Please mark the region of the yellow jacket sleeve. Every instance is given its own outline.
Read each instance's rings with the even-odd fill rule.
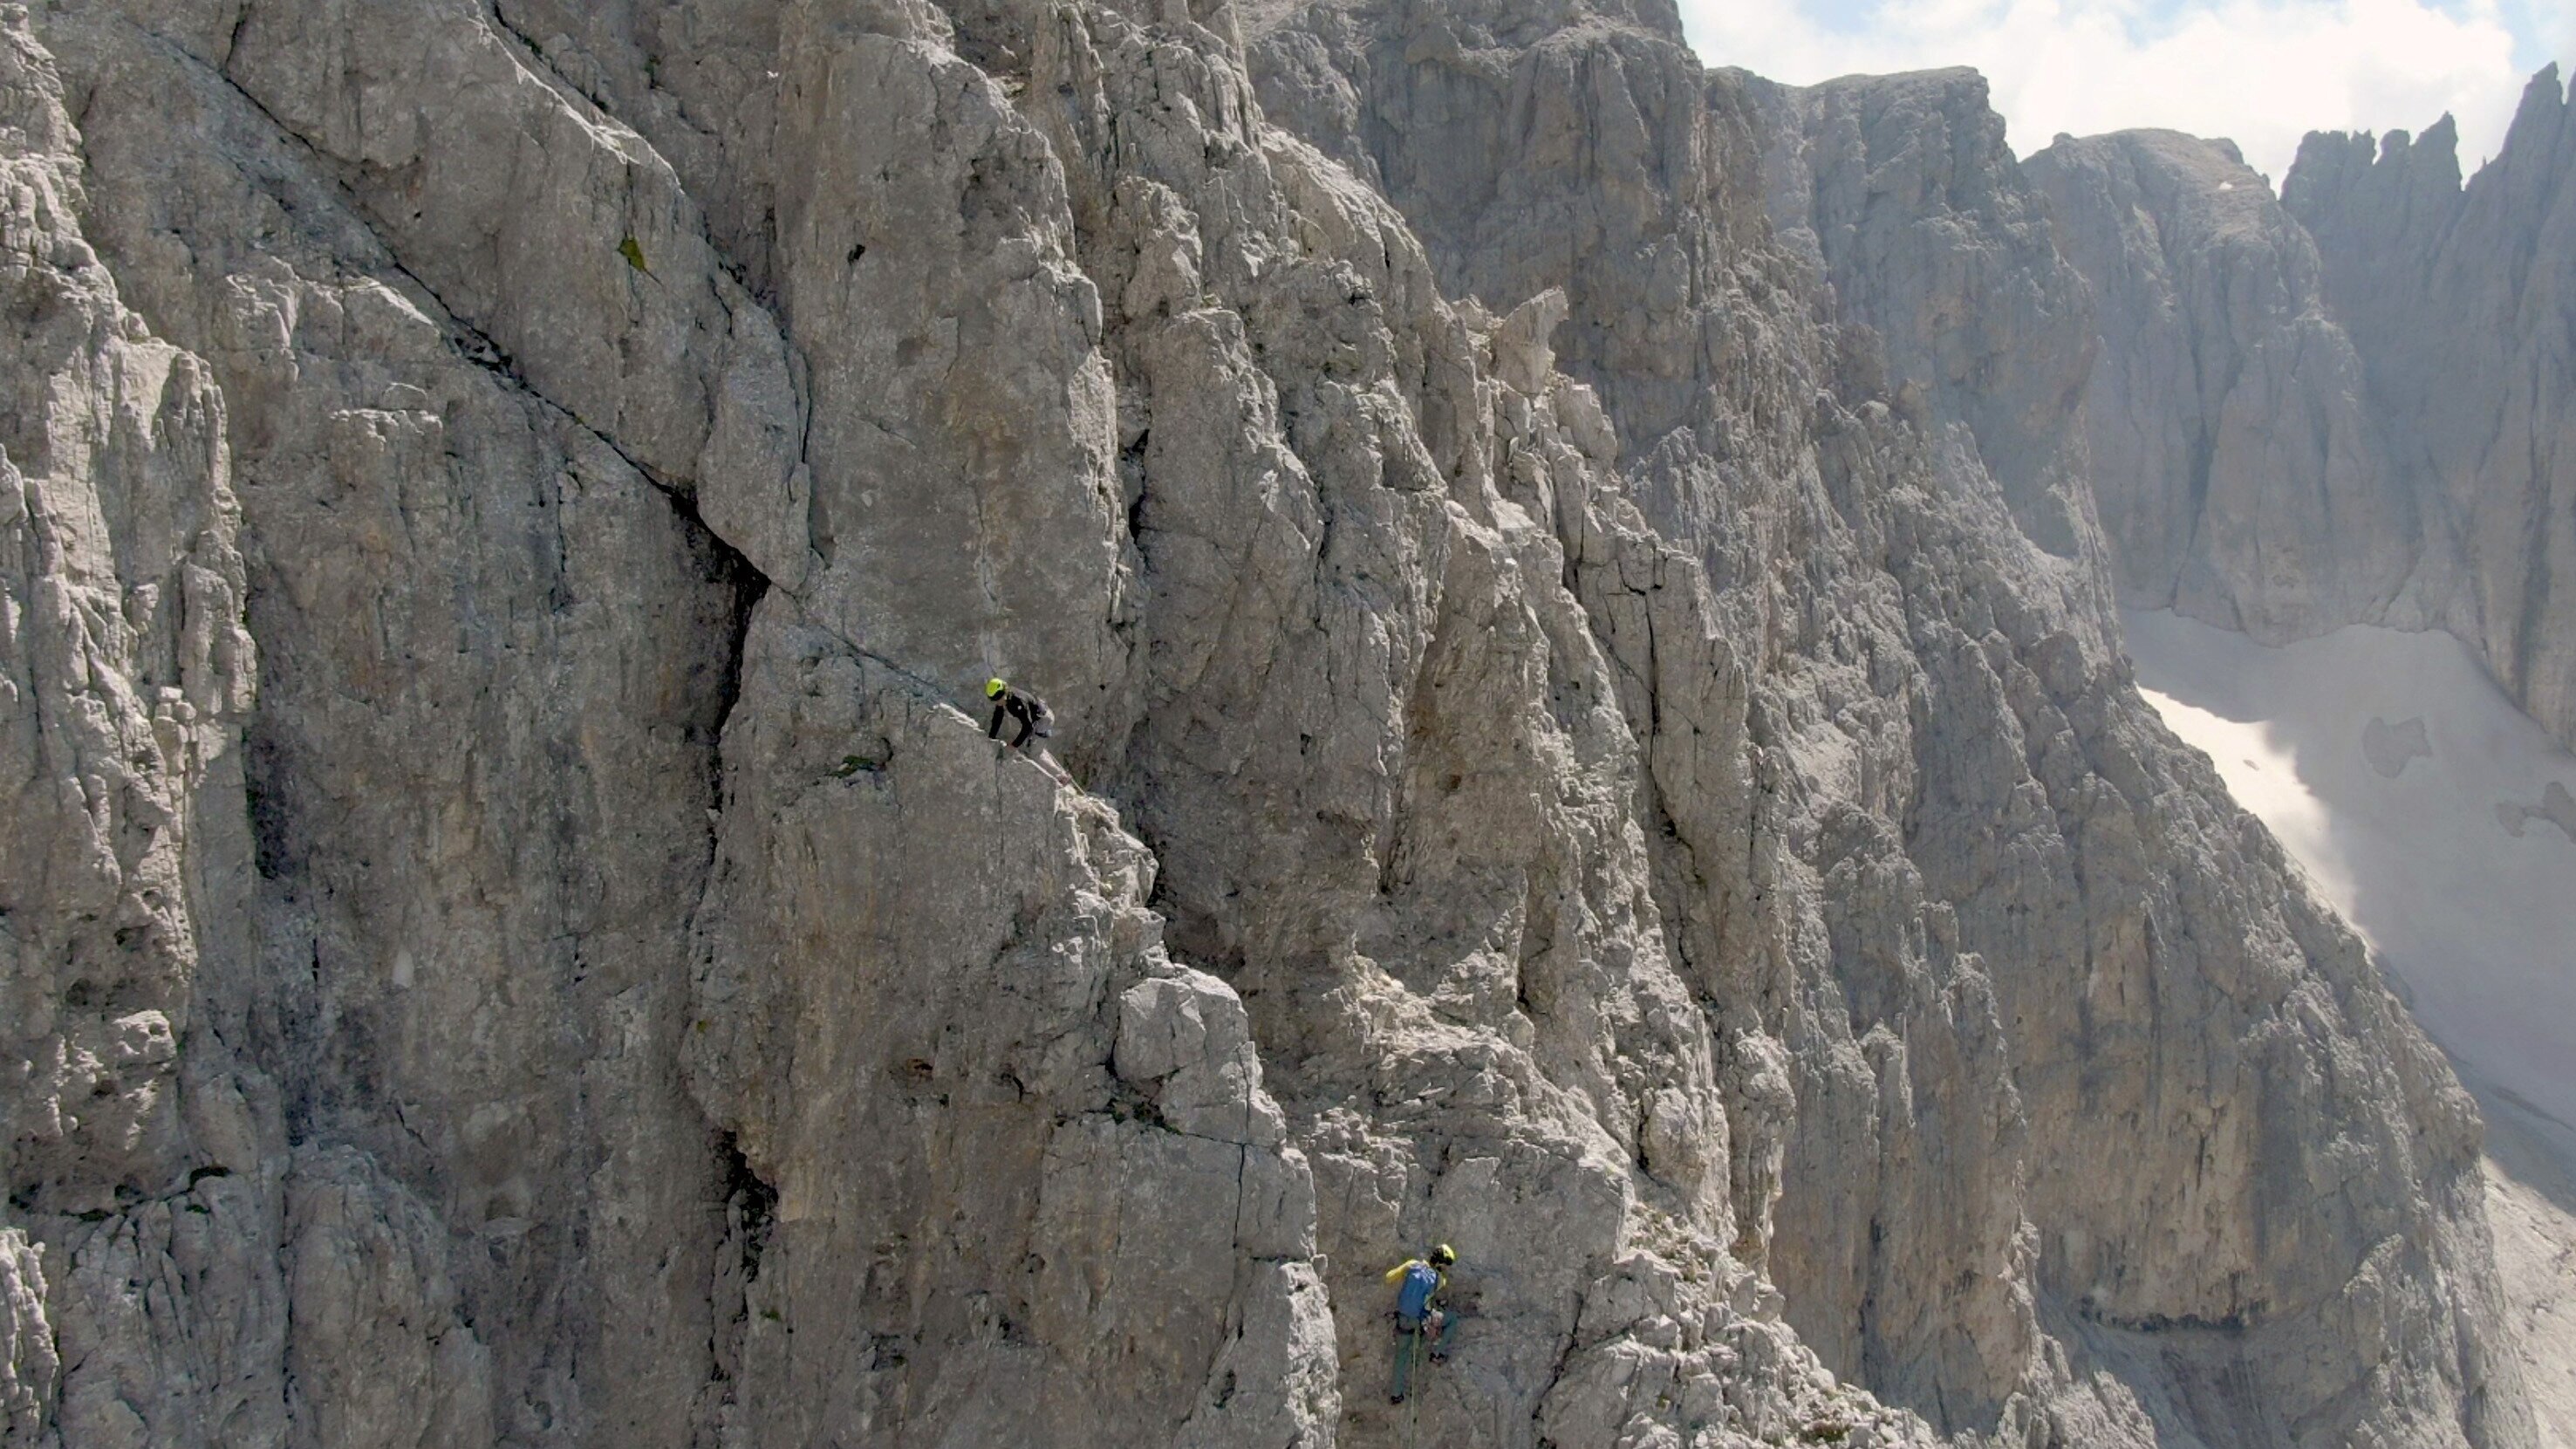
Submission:
[[[1382,1280],[1389,1285],[1394,1285],[1398,1283],[1407,1270],[1420,1260],[1416,1259],[1410,1259],[1385,1272]]]

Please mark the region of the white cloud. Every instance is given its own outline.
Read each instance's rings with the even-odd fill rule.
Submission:
[[[2515,61],[2517,38],[2494,0],[2462,0],[2449,7],[2409,0],[1879,0],[1857,17],[1827,23],[1796,0],[1680,0],[1689,38],[1703,60],[1802,84],[1848,74],[1969,64],[1986,73],[2015,150],[2027,155],[2061,132],[2084,134],[2155,125],[2238,141],[2250,163],[2279,181],[2307,130],[2420,130],[2447,111],[2458,118],[2464,170],[2471,170],[2500,143],[2525,79]],[[2533,7],[2575,24],[2560,5],[2541,0]],[[2570,38],[2551,36],[2540,41],[2555,52]]]
[[[2564,65],[2576,61],[2576,4],[2555,3],[2551,0],[2532,0],[2533,6],[2550,17],[2541,25],[2538,43],[2548,56],[2556,59]]]

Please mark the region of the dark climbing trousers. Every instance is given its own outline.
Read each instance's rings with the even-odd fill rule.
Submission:
[[[1016,724],[1017,732],[1008,743],[1014,748],[1024,748],[1032,738],[1044,738],[1050,735],[1051,715],[1042,701],[1013,689],[1007,689],[996,698],[988,730],[988,738],[999,738],[1006,722]]]
[[[1426,1319],[1409,1322],[1398,1316],[1395,1330],[1395,1351],[1390,1399],[1399,1403],[1409,1395],[1413,1368],[1425,1358],[1446,1358],[1457,1326],[1457,1315],[1435,1309]]]

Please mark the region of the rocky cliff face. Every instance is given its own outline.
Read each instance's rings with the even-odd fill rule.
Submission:
[[[2110,640],[2076,427],[2088,341],[1980,100],[1956,82],[1812,105],[1696,66],[1663,11],[788,1],[576,5],[540,0],[90,0],[4,14],[6,532],[8,1204],[0,1238],[0,1443],[42,1445],[1467,1444],[2520,1443],[2511,1371],[2490,1360],[2470,1108],[2341,928],[2136,701]],[[1460,1249],[1457,1354],[1393,1408],[1379,1271],[1435,1237]],[[1076,787],[983,741],[953,705],[996,668],[1047,694]],[[1816,203],[1813,247],[1773,240],[1762,158],[1798,154]],[[1895,144],[1937,112],[1945,145]]]
[[[2325,291],[2365,360],[2373,400],[2389,421],[2396,465],[2458,559],[2456,585],[2443,602],[2442,621],[2481,652],[2508,692],[2563,739],[2576,738],[2576,647],[2551,622],[2569,615],[2569,572],[2576,567],[2576,454],[2568,449],[2571,308],[2576,308],[2576,122],[2553,66],[2533,79],[2499,155],[2462,187],[2454,132],[2444,122],[2413,142],[2394,132],[2374,162],[2367,137],[2311,137],[2283,188],[2283,203],[2310,229],[2325,260]]]
[[[2072,422],[2096,354],[2083,281],[2058,251],[2044,210],[2008,163],[2002,119],[1990,108],[1985,80],[1972,70],[1956,69],[1905,76],[1852,78],[1807,88],[1785,87],[1740,74],[1734,77],[1761,110],[1768,207],[1784,244],[1803,254],[1836,301],[1839,320],[1875,335],[1892,404],[1926,433],[1949,433],[1995,481],[2024,535],[2053,555],[2099,568],[2103,550],[2086,490],[2087,439]]]
[[[2170,608],[2274,643],[2358,619],[2422,618],[2422,532],[2411,495],[2390,463],[2386,417],[2372,406],[2358,353],[2326,304],[2316,246],[2230,144],[2157,131],[2063,139],[2028,160],[2026,174],[2048,201],[2061,243],[2093,285],[2102,342],[2085,397],[2097,497],[2116,550],[2122,599],[2133,607]]]
[[[2147,132],[2059,143],[2031,159],[2030,177],[2049,196],[2063,249],[2094,285],[2104,346],[2089,397],[2096,484],[2126,597],[2281,642],[2357,622],[2450,630],[2479,653],[2511,696],[2564,740],[2576,738],[2576,659],[2561,628],[2576,471],[2562,444],[2569,404],[2570,165],[2576,129],[2554,67],[2533,80],[2501,153],[2464,186],[2448,119],[2419,136],[2311,135],[2276,199],[2225,143]]]

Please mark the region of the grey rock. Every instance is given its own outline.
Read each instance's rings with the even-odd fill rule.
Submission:
[[[2093,317],[2081,279],[2058,252],[2038,196],[2013,164],[1982,75],[1955,68],[1904,76],[1853,78],[1803,89],[1736,75],[1762,118],[1767,203],[1784,245],[1806,255],[1850,322],[1873,330],[1883,350],[1888,395],[1899,411],[1930,430],[1962,424],[2025,536],[2051,554],[2099,568],[2103,547],[2084,495],[2087,438],[2077,416],[2094,363]]]
[[[2512,1382],[2488,1361],[2472,1111],[2340,928],[2143,709],[2118,665],[2073,431],[2085,331],[1973,86],[1908,86],[1884,114],[1947,127],[1940,149],[1836,122],[1794,145],[1836,225],[1813,254],[1780,245],[1762,214],[1780,99],[1691,61],[1669,8],[1140,5],[86,0],[0,20],[15,337],[0,353],[9,696],[5,900],[10,1200],[0,1235],[12,1442],[91,1444],[1655,1445],[2248,1442],[2520,1443]],[[1459,1248],[1457,1353],[1391,1412],[1384,1270],[1432,1240]],[[1000,669],[1057,704],[1070,780],[983,738],[973,682]],[[1927,223],[1847,209],[1884,189]]]
[[[65,1376],[66,1438],[135,1419],[157,1443],[394,1441],[448,1425],[684,1443],[706,1370],[718,1162],[672,1064],[686,998],[686,920],[701,883],[725,662],[739,602],[723,552],[606,439],[513,376],[487,334],[446,311],[380,237],[336,174],[202,55],[111,7],[47,17],[87,121],[87,223],[161,333],[183,338],[221,385],[251,582],[248,629],[270,637],[246,748],[195,802],[207,916],[181,1067],[194,1146],[145,1208],[55,1227],[72,1251],[55,1327],[80,1369]],[[337,1293],[300,1264],[360,1261],[346,1291],[416,1329],[408,1350],[331,1332],[293,1296]],[[489,1355],[487,1400],[458,1406],[437,1387],[463,1351],[431,1315],[451,1312]],[[380,1348],[423,1392],[343,1405],[289,1394],[363,1389]],[[305,1161],[341,1163],[346,1149],[370,1161],[332,1170],[358,1186],[325,1200],[302,1189]],[[302,1254],[296,1203],[334,1224]],[[175,1286],[146,1298],[121,1291],[137,1277]],[[92,1257],[101,1292],[74,1292]]]
[[[2129,607],[2169,608],[2276,644],[2356,621],[2406,618],[2423,548],[2415,501],[2389,463],[2385,418],[2368,397],[2360,355],[2328,309],[2316,246],[2231,145],[2167,132],[2137,131],[2079,141],[2063,137],[2024,167],[2048,202],[2062,247],[2092,285],[2103,339],[2085,398],[2096,489]]]
[[[753,1443],[916,1432],[923,1420],[994,1442],[1117,1444],[1169,1440],[1284,1445],[1326,1437],[1338,1412],[1329,1315],[1313,1269],[1315,1189],[1302,1155],[1285,1145],[1236,996],[1216,979],[1171,964],[1145,901],[1154,862],[1105,807],[986,740],[972,721],[808,623],[774,594],[757,613],[745,650],[743,697],[726,726],[727,791],[711,890],[698,918],[699,960],[686,1059],[694,1092],[734,1136],[761,1206],[736,1214],[740,1340],[720,1416],[726,1434]],[[847,776],[832,768],[837,748],[856,739],[871,763]]]
[[[2533,820],[2542,820],[2554,825],[2570,842],[2576,842],[2576,798],[2562,781],[2551,780],[2545,787],[2539,804],[2531,805],[2510,801],[2498,802],[2495,808],[2498,820],[2509,835],[2520,838]]]
[[[297,1444],[393,1448],[490,1442],[493,1437],[489,1352],[459,1315],[460,1301],[446,1268],[446,1246],[438,1219],[352,1147],[307,1152],[297,1164],[288,1188],[288,1306],[296,1327],[288,1352],[288,1411]]]
[[[1973,334],[1990,289],[2026,288],[2022,398],[2037,416],[2080,434],[2084,304],[1989,116],[1952,114],[1974,90],[1942,77],[1854,85],[1816,136],[1774,90],[1696,69],[1664,40],[1606,23],[1520,39],[1538,12],[1318,6],[1281,9],[1247,31],[1270,111],[1308,125],[1328,153],[1366,159],[1456,283],[1504,300],[1564,293],[1556,359],[1606,404],[1632,505],[1565,450],[1546,477],[1578,597],[1622,672],[1622,700],[1648,762],[1659,907],[1722,1041],[1782,1043],[1795,1101],[1769,1239],[1736,1237],[1785,1293],[1786,1316],[1836,1369],[1961,1431],[2056,1432],[2087,1442],[2150,1441],[2176,1422],[2203,1434],[2358,1432],[2351,1385],[2462,1382],[2452,1340],[2355,1335],[2340,1309],[2277,1312],[2377,1292],[2376,1228],[2361,1228],[2264,1289],[2250,1288],[2253,1220],[2315,1240],[2304,1204],[2337,1169],[2256,1159],[2271,1135],[2218,1117],[2153,1082],[2178,1043],[2145,1001],[2189,993],[2194,1060],[2276,1080],[2310,1079],[2335,1048],[2291,1045],[2264,1019],[2330,996],[2421,1123],[2381,1137],[2382,1204],[2414,1198],[2418,1142],[2450,1140],[2428,1218],[2444,1315],[2483,1325],[2495,1300],[2468,1194],[2468,1108],[2350,940],[2304,892],[2185,883],[2278,877],[2278,851],[2205,804],[2205,769],[2131,710],[2099,572],[2035,546],[2016,523],[2045,492],[2013,495],[1940,389],[1949,310]],[[1945,209],[1920,229],[1848,202],[1835,248],[1776,250],[1741,220],[1765,200],[1801,223],[1839,186]],[[1729,1102],[1734,1181],[1763,1192],[1779,1108],[1758,1048],[1724,1078],[1762,1100]],[[2232,1207],[2198,1206],[2142,1141],[2234,1155]],[[2510,1386],[2470,1394],[2435,1437],[2516,1443],[2528,1430]],[[1859,268],[1834,330],[1816,328],[1802,276],[1845,287],[1836,265]],[[1862,116],[1938,118],[1951,145],[1917,145],[1893,125],[1873,151]],[[2239,924],[2229,945],[2173,929],[2217,911]],[[1908,377],[1923,385],[1899,410],[1867,401]],[[2262,1382],[2242,1398],[2210,1392],[2212,1373]],[[2079,518],[2091,514],[2080,471],[2058,473]],[[2080,960],[2093,984],[2073,993],[2052,963]],[[1555,147],[1555,136],[1618,136],[1617,146]],[[2003,445],[2004,472],[2047,455]],[[1960,1132],[1957,1103],[1991,1103]],[[2099,1121],[2130,1123],[2109,1152]]]
[[[60,1362],[44,1309],[46,1291],[40,1251],[15,1227],[0,1231],[0,1300],[5,1300],[5,1318],[0,1318],[0,1402],[5,1402],[7,1418],[1,1442],[14,1446],[43,1444],[49,1440],[48,1423]]]
[[[2311,135],[2282,187],[2283,203],[2312,233],[2324,263],[2324,292],[2364,361],[2372,404],[2385,423],[2395,471],[2416,497],[2444,589],[2427,595],[2426,618],[2469,642],[2515,701],[2564,740],[2576,738],[2576,654],[2556,622],[2570,613],[2564,590],[2576,546],[2576,461],[2563,442],[2571,395],[2548,379],[2565,376],[2571,345],[2567,324],[2576,235],[2567,201],[2576,171],[2576,123],[2553,65],[2533,78],[2499,153],[2463,186],[2454,130],[2447,117],[2416,138],[2392,131],[2376,149],[2369,136]]]
[[[2151,131],[2056,143],[2027,166],[2050,200],[2062,247],[2094,286],[2104,343],[2088,396],[2096,484],[2125,599],[2134,606],[2167,607],[2277,643],[2357,622],[2449,630],[2476,651],[2511,697],[2562,739],[2576,739],[2576,664],[2560,636],[2559,559],[2569,551],[2569,464],[2561,455],[2566,337],[2570,112],[2553,66],[2534,79],[2498,156],[2463,185],[2455,129],[2446,117],[2419,136],[2312,133],[2276,197],[2228,144]]]
[[[2414,758],[2431,758],[2433,754],[2423,718],[2411,718],[2393,726],[2375,715],[2364,728],[2362,738],[2363,753],[2375,771],[2386,778],[2398,778]]]

